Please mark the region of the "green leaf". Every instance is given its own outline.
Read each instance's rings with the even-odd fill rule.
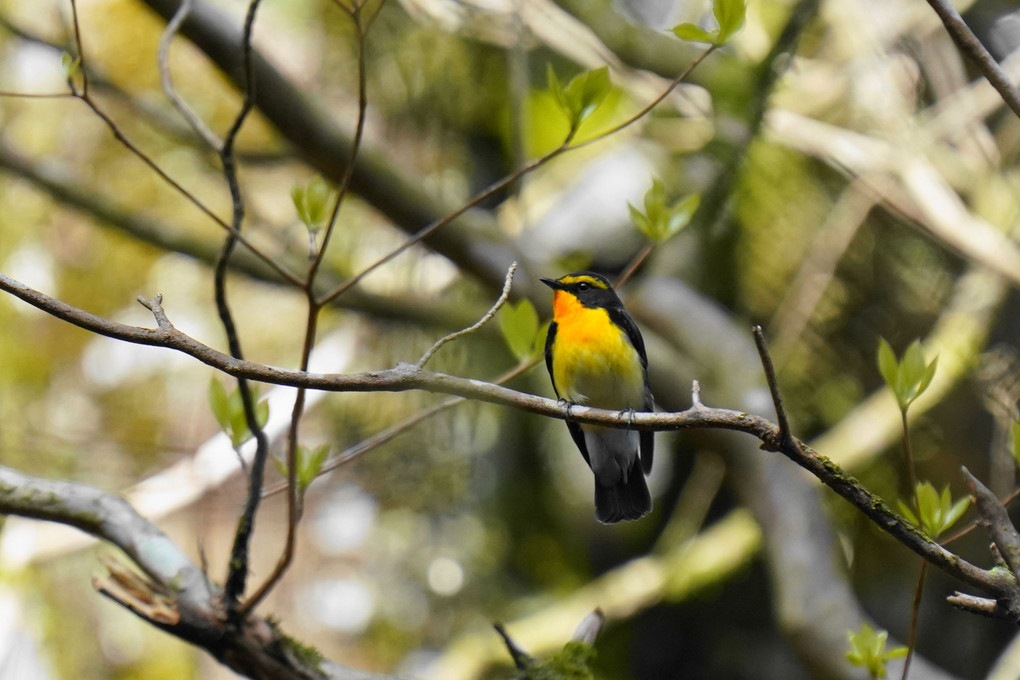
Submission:
[[[499,322],[501,331],[508,346],[518,360],[523,361],[533,357],[536,345],[539,326],[538,314],[530,300],[525,299],[516,305],[509,302],[502,307],[499,313]]]
[[[719,26],[718,34],[715,44],[720,45],[725,44],[744,25],[746,14],[746,0],[714,0],[713,7],[713,13]]]
[[[569,119],[571,116],[571,107],[568,101],[562,84],[556,75],[551,63],[547,63],[547,78],[548,88],[552,93],[561,109],[567,114]]]
[[[894,353],[888,342],[883,338],[879,338],[878,359],[878,368],[887,386],[895,392],[897,391],[898,362]]]
[[[846,631],[850,648],[846,655],[851,664],[865,668],[873,678],[886,678],[886,664],[888,660],[905,656],[907,648],[900,646],[889,650],[885,649],[888,637],[888,631],[875,631],[869,624],[864,623],[858,631]]]
[[[241,396],[239,388],[228,393],[222,384],[212,377],[208,390],[208,398],[211,410],[220,427],[230,439],[233,447],[237,448],[252,436],[248,427]],[[260,426],[264,426],[268,420],[269,412],[268,400],[256,401],[255,413],[257,422]],[[258,387],[252,387],[252,398],[258,400]]]
[[[698,192],[687,196],[671,206],[671,212],[662,241],[666,241],[674,236],[690,223],[700,204],[701,196]]]
[[[299,445],[297,449],[297,481],[299,492],[303,493],[319,474],[329,454],[330,448],[329,444],[325,444],[310,450],[306,446]]]
[[[633,223],[638,229],[643,234],[650,240],[654,240],[654,233],[652,225],[647,216],[628,202],[628,207],[631,219]]]
[[[656,178],[645,195],[643,201],[644,209],[643,213],[632,205],[628,204],[631,218],[636,227],[653,243],[664,243],[689,224],[700,203],[700,194],[693,194],[667,206],[665,186]]]
[[[891,348],[884,339],[880,339],[878,354],[878,366],[885,382],[892,389],[900,409],[905,412],[909,407],[930,385],[934,377],[937,366],[937,357],[929,363],[925,363],[922,347],[919,340],[915,340],[907,349],[901,359],[897,360]]]
[[[572,101],[575,109],[573,122],[578,125],[595,111],[608,95],[612,88],[608,67],[601,68],[579,74],[573,78],[566,88],[567,95]]]
[[[61,68],[67,81],[71,81],[79,75],[81,67],[81,60],[80,56],[75,57],[67,52],[63,52],[61,56]]]
[[[274,455],[271,458],[273,462],[276,469],[281,477],[288,478],[288,466],[286,461],[282,458],[278,456]]]
[[[679,38],[683,40],[695,42],[701,42],[711,44],[718,44],[718,33],[709,31],[693,23],[684,23],[671,28],[672,32]]]
[[[602,104],[612,89],[608,67],[583,72],[575,76],[565,85],[558,79],[551,64],[547,64],[547,76],[548,86],[559,106],[567,116],[573,131]]]
[[[917,484],[915,491],[916,505],[919,515],[915,516],[910,506],[901,500],[897,502],[901,512],[911,523],[918,527],[928,536],[933,539],[937,539],[954,525],[960,519],[970,506],[971,500],[968,495],[954,502],[952,498],[948,485],[944,487],[940,494],[931,483],[925,481]]]
[[[210,382],[207,394],[210,408],[217,422],[225,433],[228,431],[230,420],[230,412],[229,397],[224,387],[220,381],[213,377]]]
[[[255,410],[256,421],[260,427],[264,427],[268,421],[269,413],[269,408],[268,399],[264,399],[257,402]]]
[[[580,641],[570,641],[557,653],[547,661],[536,666],[525,669],[522,676],[522,680],[595,680],[595,676],[591,666],[595,656],[595,650],[590,646]]]
[[[313,232],[321,228],[328,217],[336,194],[320,176],[315,176],[304,185],[294,185],[291,190],[291,198],[298,216],[308,229]]]

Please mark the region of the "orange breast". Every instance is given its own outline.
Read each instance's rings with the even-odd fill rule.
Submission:
[[[570,401],[608,409],[644,408],[644,375],[639,356],[625,333],[611,322],[608,312],[604,309],[584,307],[574,296],[563,291],[556,291],[554,298],[554,319],[558,325],[553,348],[553,379],[561,395]]]

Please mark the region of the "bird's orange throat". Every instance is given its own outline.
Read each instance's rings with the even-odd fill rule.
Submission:
[[[553,310],[553,319],[558,323],[569,323],[571,319],[575,317],[586,309],[582,303],[573,294],[560,290],[554,291]]]

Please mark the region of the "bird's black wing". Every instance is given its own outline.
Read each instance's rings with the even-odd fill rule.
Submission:
[[[621,306],[617,307],[615,306],[607,309],[611,321],[624,330],[630,342],[638,353],[643,368],[647,370],[647,360],[645,347],[642,336],[635,322],[628,312]]]
[[[555,392],[558,397],[562,399],[555,382],[553,367],[553,346],[558,326],[556,322],[551,322],[547,334],[545,349],[545,359],[549,375]],[[587,464],[591,467],[589,455],[587,449],[583,431],[579,425],[567,419],[566,423],[568,430],[575,444],[579,450]]]
[[[558,327],[557,323],[553,320],[548,328],[544,352],[545,360],[555,394],[560,397],[558,389],[555,382],[553,367],[553,346]]]
[[[575,444],[579,450],[590,469],[591,467],[591,463],[584,436],[584,434],[580,425],[567,419],[566,423],[568,430]]]
[[[628,312],[622,306],[609,308],[608,311],[611,321],[624,330],[630,342],[635,349],[639,356],[644,374],[645,394],[644,410],[650,412],[654,410],[654,401],[648,384],[646,351],[642,336],[635,322]],[[645,474],[649,473],[652,467],[654,452],[654,431],[641,431],[639,437],[642,468]]]

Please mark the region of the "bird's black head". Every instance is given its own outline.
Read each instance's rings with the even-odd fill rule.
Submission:
[[[540,280],[546,285],[555,290],[563,291],[574,296],[586,307],[603,308],[622,306],[621,301],[606,278],[593,272],[583,271],[569,274],[557,279],[541,278]]]

